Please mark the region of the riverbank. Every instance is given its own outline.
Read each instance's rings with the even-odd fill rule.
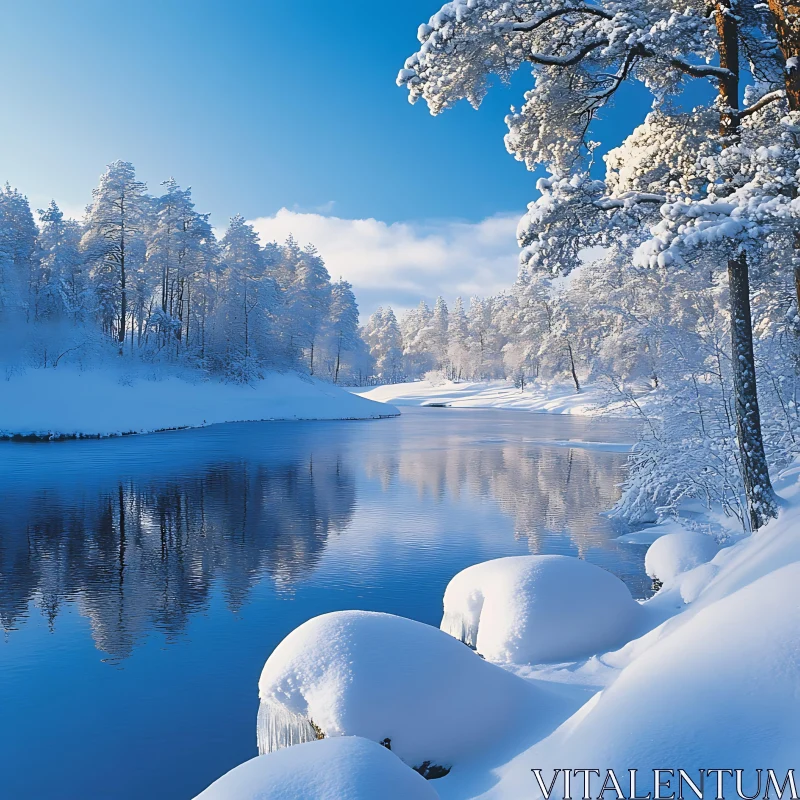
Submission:
[[[428,783],[442,800],[515,800],[522,797],[567,796],[564,771],[569,769],[572,797],[591,784],[585,793],[592,798],[617,789],[616,778],[621,778],[620,798],[677,792],[678,770],[701,787],[705,780],[733,795],[734,769],[742,770],[748,793],[764,794],[771,769],[779,787],[795,764],[800,738],[793,721],[800,710],[800,656],[794,643],[800,638],[800,605],[794,589],[800,576],[800,464],[794,464],[774,481],[781,500],[780,517],[750,536],[731,526],[725,532],[709,514],[707,530],[698,518],[650,527],[647,572],[662,584],[657,594],[640,604],[621,646],[563,663],[518,663],[508,653],[565,644],[610,599],[593,590],[583,604],[573,591],[559,598],[563,580],[544,581],[537,573],[542,556],[504,559],[463,571],[447,588],[443,631],[390,616],[338,611],[305,624],[281,644],[261,674],[261,703],[287,703],[287,714],[313,718],[321,731],[376,740],[371,731],[392,731],[392,749],[411,767],[436,755],[449,774]],[[441,698],[439,652],[453,636],[473,644],[483,656],[481,680],[471,678],[469,650],[452,650],[447,695],[455,693],[449,718],[385,717],[387,708],[405,709],[425,694],[426,679],[435,699]],[[480,714],[470,714],[474,699],[488,704],[502,673],[515,675],[519,684],[504,684],[496,703],[515,691],[533,707],[524,719],[490,732]],[[379,666],[383,648],[395,647],[395,629],[407,624],[417,641],[392,657],[408,662],[397,677]],[[296,747],[311,770],[322,752],[313,741]],[[464,737],[482,730],[485,738],[479,752]],[[522,582],[514,575],[526,558],[535,563]],[[429,672],[409,690],[406,677],[415,669]],[[251,773],[274,756],[268,753],[248,763]],[[364,702],[378,685],[383,702]],[[640,770],[635,788],[629,787],[629,769]],[[352,797],[372,797],[380,784],[365,793],[354,791]],[[616,626],[621,616],[616,610],[604,621]],[[382,650],[371,653],[371,643],[383,637]],[[499,577],[493,580],[483,567],[492,565]],[[579,560],[557,557],[566,568]],[[253,794],[225,795],[242,800]],[[597,619],[589,628],[597,634]]]
[[[583,415],[610,414],[618,416],[633,416],[634,408],[608,386],[588,384],[577,393],[572,383],[548,384],[532,384],[521,390],[508,381],[470,382],[454,382],[450,381],[434,382],[424,380],[352,390],[363,397],[400,406],[444,406],[458,408],[498,408],[543,413]],[[646,404],[649,392],[643,389],[635,391],[636,402]]]
[[[345,391],[328,383],[294,373],[267,373],[263,379],[248,385],[231,384],[213,380],[195,382],[184,376],[157,377],[154,373],[124,373],[111,370],[79,370],[63,366],[57,369],[29,369],[0,381],[0,439],[35,439],[95,438],[199,427],[218,423],[277,420],[338,420],[375,419],[399,415],[399,411],[392,406]]]

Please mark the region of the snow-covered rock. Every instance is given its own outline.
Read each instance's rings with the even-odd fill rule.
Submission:
[[[680,575],[710,561],[719,552],[719,544],[709,535],[694,531],[685,530],[680,532],[670,533],[655,540],[646,553],[645,562],[645,569],[648,576],[659,580],[665,585],[669,585]]]
[[[620,646],[636,634],[641,608],[622,581],[603,569],[576,558],[555,555],[506,557],[478,564],[461,571],[451,580],[445,592],[442,630],[476,648],[489,661],[517,663],[546,663],[570,661]]]
[[[591,765],[602,770],[613,769],[625,776],[629,768],[643,769],[639,795],[652,791],[652,768],[680,767],[696,778],[700,769],[725,766],[746,769],[746,793],[754,793],[755,768],[770,767],[783,779],[787,769],[796,766],[800,735],[795,721],[800,713],[800,598],[795,590],[800,582],[800,563],[795,562],[769,573],[720,600],[686,610],[648,637],[653,643],[635,658],[607,689],[599,693],[547,739],[520,755],[503,770],[504,778],[489,796],[501,798],[520,797],[531,791],[530,767],[541,767],[549,781],[550,770],[569,764]],[[734,795],[731,777],[726,779],[726,797]]]
[[[329,737],[358,735],[379,743],[390,739],[391,750],[412,767],[429,764],[446,768],[477,755],[504,738],[535,727],[537,716],[548,711],[549,697],[532,684],[481,658],[461,643],[432,626],[388,614],[346,610],[322,615],[303,624],[282,641],[266,662],[259,683],[259,749],[262,753],[322,735]]]
[[[430,783],[403,763],[384,747],[360,737],[340,737],[310,743],[251,759],[222,776],[198,796],[196,800],[435,800],[439,795]]]

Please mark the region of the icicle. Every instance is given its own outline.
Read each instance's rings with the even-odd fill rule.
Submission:
[[[283,704],[261,700],[257,720],[257,738],[259,754],[262,755],[288,746],[316,740],[320,738],[319,733],[308,718],[290,711]]]
[[[469,620],[464,614],[450,611],[445,611],[441,626],[441,630],[466,644],[471,648],[475,649],[477,645],[477,641],[479,613],[471,616]]]

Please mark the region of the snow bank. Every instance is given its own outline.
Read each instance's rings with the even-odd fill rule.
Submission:
[[[451,580],[445,592],[442,630],[474,647],[487,659],[494,662],[539,663],[570,661],[619,646],[636,634],[641,608],[622,581],[603,569],[576,558],[555,555],[507,557],[481,563],[463,570]]]
[[[530,768],[541,767],[548,780],[552,769],[577,764],[616,770],[618,775],[626,775],[629,768],[643,769],[639,795],[652,791],[652,768],[683,768],[696,779],[699,770],[726,766],[748,770],[746,792],[754,794],[755,768],[772,767],[783,779],[789,767],[796,767],[800,736],[796,723],[800,708],[800,599],[795,589],[800,581],[800,563],[793,563],[769,573],[724,598],[680,614],[652,637],[656,641],[624,668],[611,686],[597,695],[547,739],[516,758],[503,771],[503,780],[489,796],[499,798],[526,797],[532,791]],[[731,778],[726,778],[726,796],[735,796]]]
[[[354,737],[340,737],[316,742],[254,758],[225,774],[199,795],[195,800],[378,800],[436,800],[438,794],[430,783],[403,763],[386,748],[362,738]]]
[[[456,408],[499,408],[574,415],[589,415],[601,412],[628,416],[632,414],[631,409],[610,394],[608,388],[595,385],[584,386],[578,394],[572,384],[533,385],[523,391],[516,388],[508,381],[472,382],[443,382],[416,381],[355,390],[363,397],[400,406],[443,405]],[[642,395],[637,398],[638,404],[646,403],[646,392],[642,389]]]
[[[537,714],[546,713],[548,703],[534,685],[480,658],[461,643],[433,627],[393,615],[359,611],[332,612],[312,619],[290,633],[268,658],[260,678],[259,750],[263,753],[291,744],[299,738],[317,735],[309,721],[326,737],[358,735],[379,743],[389,739],[391,750],[410,766],[433,765],[446,768],[484,752],[489,746],[525,727],[535,726]]]
[[[694,531],[686,530],[680,532],[672,533],[657,538],[648,549],[645,559],[645,569],[648,576],[659,580],[665,585],[670,585],[678,576],[712,560],[719,550],[719,545],[710,535]]]
[[[75,368],[61,367],[57,369],[33,369],[0,382],[0,436],[103,436],[200,426],[217,423],[241,421],[319,419],[367,419],[398,415],[397,409],[359,396],[329,384],[293,373],[271,373],[253,385],[226,384],[215,380],[195,383],[176,377],[154,380],[113,371],[81,371]]]

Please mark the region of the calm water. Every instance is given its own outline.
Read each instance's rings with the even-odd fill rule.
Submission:
[[[616,572],[639,597],[647,592],[642,548],[615,543],[616,529],[598,513],[614,504],[625,455],[610,448],[564,447],[552,443],[570,439],[599,442],[631,442],[636,433],[628,423],[490,410],[409,409],[398,419],[372,422],[243,424],[125,439],[45,444],[0,444],[0,799],[66,800],[188,798],[231,767],[256,754],[257,679],[266,657],[284,636],[309,617],[331,610],[353,608],[387,611],[438,625],[444,588],[456,571],[490,557],[529,553],[576,554]]]

